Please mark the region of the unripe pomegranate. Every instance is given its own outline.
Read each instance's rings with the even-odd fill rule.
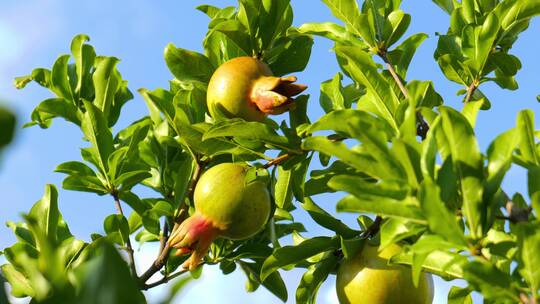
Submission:
[[[363,249],[356,257],[344,261],[340,266],[337,273],[336,282],[336,290],[340,304],[399,304],[403,303],[426,304],[431,304],[434,295],[432,274],[422,273],[417,288],[413,283],[410,268],[402,265],[388,265],[388,259],[399,252],[402,249],[397,245],[391,245],[379,252],[377,247],[371,246],[366,244]]]
[[[214,73],[209,81],[207,93],[207,105],[211,116],[215,118],[223,115],[229,118],[242,118],[248,121],[262,121],[269,114],[280,114],[285,112],[293,106],[294,99],[292,97],[305,90],[307,86],[293,83],[298,79],[294,76],[284,77],[275,77],[267,64],[255,58],[245,56],[232,59],[222,64]]]
[[[184,268],[194,269],[206,254],[210,245],[215,238],[222,237],[235,240],[246,239],[254,235],[263,229],[270,215],[271,203],[269,194],[265,183],[259,179],[249,178],[247,173],[251,166],[237,163],[222,163],[211,168],[202,175],[195,188],[194,197],[195,213],[183,222],[170,236],[169,245],[178,249],[179,254],[192,252],[191,256],[184,264]]]

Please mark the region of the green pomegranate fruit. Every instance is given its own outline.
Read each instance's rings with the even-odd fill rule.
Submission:
[[[401,247],[397,245],[391,245],[379,252],[377,247],[371,246],[366,244],[363,249],[356,257],[344,261],[340,266],[337,273],[336,284],[336,290],[340,304],[400,304],[404,303],[419,304],[431,304],[434,295],[432,274],[422,273],[417,287],[414,286],[410,268],[402,265],[388,265],[388,259],[400,251]]]
[[[202,175],[195,188],[194,195],[194,201],[195,213],[183,222],[172,234],[169,240],[169,245],[179,249],[178,254],[192,252],[191,256],[184,264],[185,268],[194,269],[206,254],[210,245],[215,238],[222,237],[235,240],[247,239],[263,229],[270,215],[271,204],[270,197],[265,183],[258,179],[250,179],[247,174],[250,169],[249,165],[234,163],[222,163],[211,168]]]
[[[293,83],[298,79],[294,76],[284,77],[275,77],[267,64],[255,58],[245,56],[232,59],[222,64],[214,73],[209,81],[207,93],[207,104],[210,114],[213,118],[224,116],[228,118],[242,118],[248,121],[263,121],[268,114],[282,114],[294,106],[294,96],[305,90],[307,86]]]

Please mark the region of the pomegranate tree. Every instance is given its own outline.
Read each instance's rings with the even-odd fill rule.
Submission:
[[[293,83],[298,79],[294,76],[282,77],[275,77],[267,64],[260,60],[252,57],[244,56],[232,59],[221,65],[214,73],[209,81],[207,95],[207,103],[209,111],[212,117],[242,118],[249,121],[262,121],[269,114],[280,114],[285,112],[293,106],[294,99],[292,97],[305,90],[308,86]]]
[[[192,252],[191,257],[184,263],[184,267],[191,269],[195,268],[206,254],[210,245],[215,238],[222,237],[235,240],[246,239],[254,235],[263,229],[270,215],[271,203],[266,183],[248,174],[249,170],[255,170],[248,165],[237,163],[222,163],[211,168],[202,175],[195,188],[194,197],[195,213],[185,220],[178,229],[174,231],[169,240],[169,245],[178,249],[178,254]]]

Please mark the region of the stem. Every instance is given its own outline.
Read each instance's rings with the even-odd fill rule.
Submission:
[[[374,221],[367,229],[363,231],[362,236],[364,238],[370,238],[374,236],[379,232],[381,224],[382,224],[382,217],[378,216],[377,215]]]
[[[181,270],[168,276],[165,276],[159,280],[155,282],[148,284],[143,285],[142,290],[147,290],[160,285],[163,284],[164,284],[177,277],[189,271],[187,270],[189,269],[183,269]]]
[[[151,277],[163,267],[167,261],[169,253],[172,248],[170,246],[168,242],[168,235],[165,234],[165,226],[164,229],[164,233],[160,242],[160,250],[158,256],[155,260],[145,272],[141,275],[140,280],[141,285],[142,284],[143,288],[149,285],[145,285],[146,281]],[[186,196],[191,200],[193,200],[193,196],[196,185],[200,177],[205,164],[196,159],[196,166],[192,176],[191,182],[188,189]],[[171,231],[171,234],[176,230],[187,216],[187,210],[188,206],[184,203],[181,207],[180,211],[176,217],[174,221],[175,223]]]
[[[292,157],[292,155],[288,153],[286,153],[282,155],[269,161],[264,165],[262,167],[265,169],[267,169],[275,165],[278,165],[284,161]]]
[[[403,82],[395,70],[394,66],[390,60],[387,56],[386,50],[380,50],[378,53],[379,57],[384,61],[388,70],[392,76],[394,80],[405,97],[406,99],[409,98],[409,93]],[[417,126],[417,135],[421,137],[423,141],[426,137],[429,130],[429,125],[425,121],[422,115],[418,112],[416,112]]]
[[[168,233],[168,224],[166,219],[163,226],[163,233],[161,237],[160,238],[160,247],[159,252],[160,254],[163,250],[165,246],[168,239],[169,234]]]
[[[137,273],[135,265],[134,252],[130,239],[128,234],[128,238],[126,240],[126,246],[125,250],[127,251],[128,255],[128,262],[131,272],[134,277],[137,277]],[[123,210],[118,195],[117,191],[113,191],[112,196],[113,196],[118,214],[124,216]]]
[[[394,68],[394,67],[389,59],[386,55],[386,52],[381,52],[379,55],[383,60],[385,63],[387,68],[390,73],[401,91],[405,97],[405,98],[409,98],[409,94],[407,89],[399,76],[396,72]]]
[[[471,99],[475,91],[478,87],[477,81],[475,80],[468,86],[466,96],[464,102],[464,103],[468,103]]]

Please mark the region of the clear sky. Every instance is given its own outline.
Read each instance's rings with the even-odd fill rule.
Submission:
[[[28,122],[32,109],[42,100],[50,97],[49,92],[33,83],[22,91],[17,91],[12,84],[13,77],[29,74],[34,67],[50,67],[59,54],[69,53],[70,38],[79,33],[88,34],[98,54],[117,56],[121,61],[118,67],[133,92],[142,87],[151,89],[168,86],[168,82],[172,77],[163,60],[163,49],[169,41],[183,48],[202,51],[201,43],[207,28],[208,17],[194,9],[197,5],[210,4],[218,6],[235,5],[237,1],[183,0],[132,0],[116,1],[94,0],[3,0],[0,4],[0,100],[4,100],[17,112],[20,124]],[[76,127],[56,119],[49,130],[42,130],[37,127],[19,130],[15,142],[4,152],[0,166],[0,222],[20,220],[19,214],[28,210],[42,194],[45,184],[52,183],[60,187],[64,175],[52,172],[57,165],[68,160],[81,160],[79,149],[83,144],[80,131]],[[535,19],[510,52],[522,60],[523,67],[516,77],[521,88],[517,92],[505,91],[490,83],[482,84],[481,89],[492,101],[492,109],[479,115],[476,131],[483,151],[495,136],[514,125],[517,112],[524,108],[537,109],[536,95],[540,94],[539,72],[540,63],[538,59],[540,23]],[[405,0],[401,8],[412,15],[412,22],[405,37],[418,32],[428,33],[429,38],[422,44],[412,62],[407,79],[433,80],[437,91],[443,96],[446,104],[460,107],[460,98],[454,93],[460,88],[444,78],[433,58],[437,41],[436,32],[445,33],[449,22],[448,16],[430,1]],[[244,275],[239,271],[224,277],[219,270],[206,268],[203,276],[179,294],[178,301],[201,300],[205,303],[279,303],[278,299],[262,288],[251,294],[244,292]],[[79,238],[88,240],[91,232],[102,231],[102,219],[116,210],[110,198],[59,189],[60,208],[73,233]],[[320,82],[330,78],[339,70],[329,41],[316,37],[310,63],[304,72],[296,74],[302,83],[309,85],[310,102],[309,115],[313,121],[323,114],[318,102]],[[291,0],[295,13],[294,25],[298,26],[305,22],[335,21],[322,2],[315,0]],[[140,96],[136,95],[124,108],[116,131],[126,126],[135,119],[146,115],[146,108]],[[503,185],[508,193],[518,191],[526,193],[524,172],[513,167]],[[333,290],[334,277],[330,277],[320,290],[318,303],[337,303]],[[294,303],[294,293],[302,272],[295,270],[282,273],[289,288],[289,303]],[[145,245],[136,253],[142,266],[148,264],[157,249],[151,245]],[[435,303],[446,303],[446,294],[451,285],[437,278]],[[339,195],[327,195],[313,198],[333,214]],[[8,246],[16,240],[8,229],[0,225],[0,249]],[[306,220],[310,235],[329,233],[318,228],[300,211],[294,214],[299,221]],[[153,290],[149,295],[150,303],[157,302],[167,287]],[[351,215],[338,215],[353,226],[355,217]],[[142,195],[152,196],[152,192],[137,188]]]

